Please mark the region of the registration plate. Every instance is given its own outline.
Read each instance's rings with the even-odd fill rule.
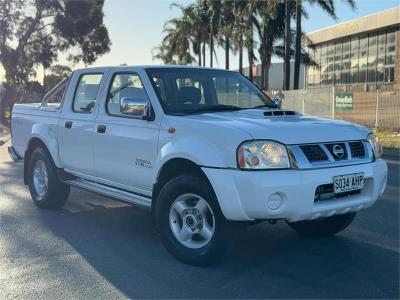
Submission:
[[[357,173],[353,174],[349,174],[347,175],[335,176],[333,179],[334,191],[335,195],[337,193],[350,192],[348,191],[360,190],[363,188],[364,184],[364,173]]]

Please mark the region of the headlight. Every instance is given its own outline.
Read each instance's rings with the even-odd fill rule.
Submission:
[[[369,134],[367,138],[368,143],[372,146],[375,158],[380,158],[382,154],[383,151],[382,148],[378,142],[378,141],[374,134]]]
[[[277,142],[273,141],[248,141],[241,144],[238,149],[237,154],[237,159],[239,168],[244,169],[275,169],[290,168],[290,164],[287,151],[286,146]]]

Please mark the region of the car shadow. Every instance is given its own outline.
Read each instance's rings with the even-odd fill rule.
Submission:
[[[71,201],[63,210],[63,217],[54,221],[47,211],[41,214],[44,222],[53,233],[66,241],[92,266],[107,280],[129,297],[174,298],[305,298],[321,297],[372,298],[399,296],[394,288],[399,277],[398,271],[399,253],[393,249],[381,247],[378,243],[369,243],[357,237],[357,225],[352,229],[336,237],[319,239],[305,239],[292,232],[284,223],[277,225],[262,224],[249,227],[246,232],[229,238],[235,241],[232,248],[216,267],[201,268],[185,265],[172,258],[163,247],[152,225],[150,215],[148,211],[129,206],[114,206],[109,199],[92,200],[93,194],[80,192],[72,195]],[[84,205],[83,211],[76,211]]]

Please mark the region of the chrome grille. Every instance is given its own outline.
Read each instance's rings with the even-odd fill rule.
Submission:
[[[301,145],[300,147],[309,161],[312,162],[320,161],[324,161],[328,160],[328,156],[326,154],[320,146],[321,145]]]
[[[349,144],[351,152],[352,157],[359,157],[357,158],[365,157],[365,153],[366,154],[364,145],[362,142],[358,141],[359,142],[350,142]]]
[[[351,165],[355,164],[372,162],[374,158],[371,145],[365,141],[339,141],[337,142],[333,142],[309,144],[293,145],[288,146],[291,156],[294,162],[293,164],[294,168],[303,169],[320,168]]]

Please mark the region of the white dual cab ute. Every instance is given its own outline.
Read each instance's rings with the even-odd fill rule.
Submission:
[[[174,256],[186,263],[204,265],[216,262],[242,225],[266,220],[272,223],[282,219],[300,234],[311,236],[331,235],[340,232],[351,223],[357,212],[372,205],[383,194],[387,180],[387,165],[381,158],[381,149],[369,129],[349,122],[317,118],[282,109],[239,73],[214,69],[176,66],[142,66],[89,68],[77,70],[44,97],[41,104],[16,104],[11,114],[12,144],[8,151],[15,160],[24,159],[24,178],[35,204],[41,208],[55,208],[63,206],[67,200],[71,186],[99,193],[133,204],[150,208],[163,243]]]

